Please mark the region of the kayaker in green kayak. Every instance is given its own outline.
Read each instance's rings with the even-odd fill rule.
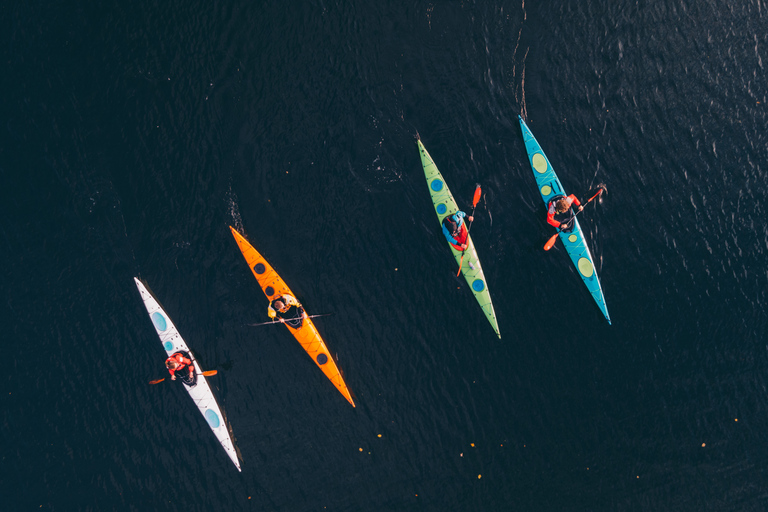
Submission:
[[[465,212],[461,211],[457,211],[455,214],[446,216],[442,224],[442,231],[447,241],[457,250],[462,251],[467,248],[466,242],[468,234],[464,220],[464,216],[469,222],[473,222],[473,216],[466,216]]]
[[[574,194],[568,196],[558,195],[552,198],[548,204],[547,217],[547,222],[554,227],[566,232],[570,232],[574,226],[573,220],[575,215],[571,207],[574,204],[579,207],[578,212],[582,211],[583,207]]]

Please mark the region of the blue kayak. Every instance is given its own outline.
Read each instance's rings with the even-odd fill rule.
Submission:
[[[593,260],[584,238],[583,233],[577,218],[574,218],[574,228],[570,233],[560,232],[559,237],[578,272],[593,298],[604,315],[609,324],[611,324],[600,283],[594,265]],[[540,194],[546,207],[554,196],[567,195],[562,186],[550,163],[539,144],[522,118],[518,116],[527,153]]]

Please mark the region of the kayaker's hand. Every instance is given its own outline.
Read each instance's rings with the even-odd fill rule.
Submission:
[[[581,212],[583,209],[584,208],[582,204],[580,207],[579,205],[578,212]]]
[[[466,250],[468,246],[466,245],[468,244],[461,244],[461,246],[462,250]]]
[[[472,217],[471,215],[467,217],[467,220],[470,222],[472,222],[474,218],[473,219],[473,215]]]
[[[285,320],[283,318],[279,318],[280,323],[285,323]]]
[[[176,379],[175,375],[172,375],[171,378],[171,380],[176,380]]]

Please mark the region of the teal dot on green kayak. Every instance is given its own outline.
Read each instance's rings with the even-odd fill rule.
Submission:
[[[220,420],[218,416],[214,410],[208,409],[204,414],[205,418],[211,427],[212,428],[216,428],[220,426]]]
[[[592,263],[587,258],[581,257],[578,262],[578,268],[580,272],[584,277],[589,278],[593,276],[594,270]]]
[[[483,282],[481,279],[477,279],[472,283],[472,287],[474,291],[479,292],[483,291],[485,288],[484,280]]]
[[[441,203],[442,204],[437,205],[436,210],[438,214],[443,215],[445,212],[446,214],[447,209],[446,205]]]
[[[162,314],[158,312],[154,312],[151,316],[151,318],[157,330],[162,332],[167,329],[167,323],[165,318]]]
[[[571,234],[568,238],[568,239],[571,243],[575,243],[578,239],[577,235],[575,234]]]
[[[538,173],[542,174],[546,172],[548,167],[546,159],[542,153],[536,153],[532,158],[532,166]]]
[[[171,342],[167,341],[166,341],[163,346],[164,346],[164,349],[169,352],[173,350],[173,345]]]
[[[431,183],[430,186],[433,191],[438,192],[442,190],[443,188],[443,184],[442,180],[438,179],[434,179]]]

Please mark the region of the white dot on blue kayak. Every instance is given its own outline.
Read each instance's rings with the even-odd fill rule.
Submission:
[[[167,325],[165,317],[159,312],[155,312],[150,316],[157,330],[161,332],[167,330]]]
[[[220,420],[218,416],[215,411],[209,409],[204,413],[205,418],[211,427],[212,428],[217,428],[220,424]]]
[[[432,181],[430,185],[433,191],[438,192],[443,189],[443,183],[440,179],[436,179]]]
[[[472,286],[473,290],[479,292],[484,290],[485,286],[484,282],[480,279],[475,279],[477,280],[473,281]]]
[[[445,213],[447,210],[447,208],[445,204],[441,203],[442,204],[437,205],[436,209],[437,213],[441,215]]]

